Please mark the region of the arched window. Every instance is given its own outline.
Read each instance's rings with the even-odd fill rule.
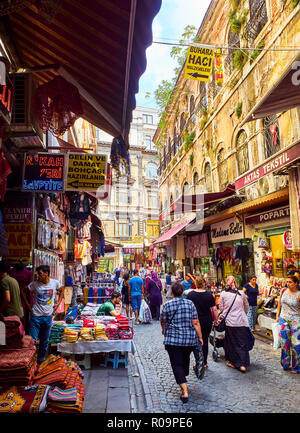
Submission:
[[[233,58],[236,51],[236,48],[240,48],[240,41],[239,34],[235,33],[230,30],[229,31],[227,40],[228,48],[228,53],[224,61],[224,64],[226,72],[230,76],[233,71],[234,67],[233,66]]]
[[[189,112],[190,116],[194,113],[195,107],[195,100],[194,95],[191,95],[190,100]]]
[[[193,194],[198,194],[199,192],[199,177],[197,172],[195,172],[193,176]]]
[[[243,174],[249,170],[249,155],[248,148],[247,135],[245,131],[241,130],[238,135],[237,138],[236,143],[237,153],[238,175],[239,175]]]
[[[158,176],[157,171],[158,168],[156,164],[154,163],[148,163],[146,167],[146,177],[149,178],[153,179],[157,179]]]
[[[218,154],[217,160],[218,166],[219,186],[221,191],[225,189],[228,183],[228,178],[227,161],[225,161],[225,150],[223,149],[221,149]]]
[[[173,140],[173,148],[174,156],[177,152],[178,148],[178,140],[176,126],[174,127]]]
[[[173,203],[174,199],[173,201],[173,196],[171,193],[170,200],[170,212],[172,208],[171,207]],[[174,219],[174,213],[171,213],[170,218],[172,222]]]
[[[182,196],[183,195],[188,195],[189,191],[190,187],[189,189],[189,185],[186,181],[183,186]]]
[[[278,120],[276,115],[272,115],[263,119],[264,144],[264,151],[266,159],[270,157],[276,153],[281,149],[280,142],[280,136],[279,125]]]
[[[266,0],[249,0],[250,18],[245,27],[244,32],[244,36],[251,45],[266,24],[268,20]]]
[[[185,113],[183,113],[185,112],[181,113],[180,122],[180,132],[182,132],[184,128],[186,123],[185,118]]]
[[[212,192],[212,186],[211,171],[211,167],[209,162],[207,162],[204,167],[205,186],[205,188],[208,193]]]

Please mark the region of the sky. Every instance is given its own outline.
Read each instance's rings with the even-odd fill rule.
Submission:
[[[153,41],[157,41],[170,42],[179,41],[186,25],[193,25],[198,29],[210,3],[210,0],[162,0],[162,5],[160,10],[154,19],[152,27],[153,35]],[[147,62],[147,67],[145,72],[141,77],[139,83],[139,91],[136,95],[136,105],[153,108],[157,108],[154,98],[154,91],[162,80],[170,80],[174,75],[174,69],[177,65],[175,60],[170,57],[171,46],[165,45],[153,44],[146,50]],[[147,99],[145,96],[147,92],[151,92],[151,97]]]

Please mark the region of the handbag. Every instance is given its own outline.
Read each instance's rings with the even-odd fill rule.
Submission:
[[[247,339],[248,351],[252,350],[254,346],[255,340],[255,338],[253,334],[250,329],[251,328],[246,328],[248,329],[247,334]]]
[[[237,296],[238,292],[237,292],[233,301],[229,309],[226,314],[226,315],[215,328],[218,332],[224,332],[226,328],[226,324],[225,322],[228,315],[234,303]]]

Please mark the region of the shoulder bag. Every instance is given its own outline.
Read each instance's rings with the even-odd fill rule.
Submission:
[[[238,292],[237,292],[231,305],[229,309],[226,314],[226,315],[215,328],[218,332],[224,332],[226,327],[226,323],[225,322],[228,315],[233,305],[238,294]]]

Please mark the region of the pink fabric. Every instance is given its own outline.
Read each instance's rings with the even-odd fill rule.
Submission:
[[[191,222],[194,218],[193,219],[183,223],[179,224],[179,225],[172,228],[164,234],[159,238],[153,242],[153,245],[169,240],[185,227]]]
[[[249,327],[249,324],[246,313],[248,312],[249,305],[245,294],[242,290],[238,292],[242,295],[241,296],[237,295],[234,303],[226,319],[226,325],[229,326],[236,327],[245,326]],[[226,314],[232,303],[236,295],[235,293],[223,291],[220,295],[219,305],[219,309],[221,313],[219,317],[220,319],[226,316]]]

